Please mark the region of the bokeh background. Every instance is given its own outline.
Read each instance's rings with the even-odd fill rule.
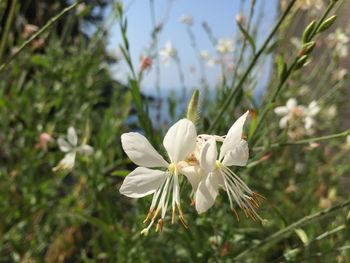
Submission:
[[[207,0],[131,0],[127,1],[97,0],[74,1],[18,0],[0,0],[0,262],[350,262],[349,201],[350,142],[349,131],[349,53],[350,38],[349,17],[350,6],[348,1],[308,0],[234,0],[211,1]],[[224,135],[236,119],[249,108],[251,112],[245,131],[251,151],[248,166],[234,169],[250,187],[265,197],[258,212],[266,221],[262,224],[246,218],[241,210],[239,222],[230,210],[228,198],[223,191],[213,208],[199,216],[191,204],[191,187],[185,180],[181,185],[182,204],[189,230],[178,222],[172,225],[168,216],[162,233],[151,232],[147,237],[139,235],[152,198],[130,199],[118,193],[125,176],[136,167],[123,152],[119,138],[123,132],[135,131],[145,134],[159,151],[163,153],[162,138],[169,126],[186,115],[186,107],[195,88],[201,93],[196,124],[198,132]],[[65,170],[55,169],[65,155],[59,148],[58,139],[66,136],[68,127],[75,127],[79,145],[91,145],[93,154],[77,154],[74,167]],[[298,69],[285,72],[301,55],[303,33],[312,20],[320,21],[337,14],[334,24],[314,37],[315,47]],[[248,74],[247,69],[273,28],[289,6],[290,10]],[[290,105],[287,115],[279,114],[275,108]],[[49,20],[74,4],[54,21]],[[31,40],[48,23],[48,29]],[[281,124],[281,118],[288,116],[287,124]]]

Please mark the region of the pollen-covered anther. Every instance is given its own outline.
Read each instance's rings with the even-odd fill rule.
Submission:
[[[178,204],[177,203],[177,207],[179,211],[179,218],[181,222],[185,228],[188,228],[188,226],[186,222],[185,223],[185,219],[180,205]]]
[[[164,222],[163,218],[160,218],[157,223],[156,230],[156,232],[162,232],[163,228]]]
[[[238,222],[240,221],[240,220],[239,216],[237,212],[233,207],[231,210],[235,216]]]
[[[146,223],[148,221],[152,214],[154,209],[152,209],[154,208],[150,209],[146,217],[143,222],[144,223]]]

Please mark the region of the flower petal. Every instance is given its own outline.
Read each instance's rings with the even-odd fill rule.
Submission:
[[[59,171],[69,170],[73,169],[75,163],[76,151],[72,151],[72,152],[67,153],[64,157],[58,164],[57,166],[52,169],[55,172],[61,170]]]
[[[285,115],[287,116],[282,117],[279,122],[279,127],[282,129],[284,129],[287,125],[290,118],[289,115]]]
[[[244,124],[249,113],[249,111],[248,111],[244,114],[233,124],[228,132],[226,137],[221,147],[219,160],[221,160],[225,156],[227,152],[232,150],[240,141],[242,136]]]
[[[154,170],[143,167],[138,167],[127,176],[124,181],[120,189],[120,193],[126,196],[133,198],[138,198],[146,196],[155,192],[164,182],[167,177],[168,173],[163,171],[158,170]]]
[[[195,127],[193,123],[187,119],[182,119],[176,123],[169,129],[164,138],[163,143],[164,146],[167,151],[170,158],[172,162],[177,163],[180,161],[185,160],[187,156],[195,150],[196,144],[196,139],[197,135]]]
[[[66,140],[61,137],[59,139],[58,137],[57,143],[58,141],[58,145],[61,151],[64,152],[68,152],[72,150],[73,148],[71,144],[69,144]]]
[[[195,204],[197,212],[200,213],[206,212],[215,202],[215,200],[219,192],[219,186],[220,188],[218,177],[222,176],[220,174],[216,172],[211,172],[205,179],[201,181],[196,192],[195,200]]]
[[[291,110],[297,106],[297,104],[298,104],[296,99],[294,98],[290,98],[286,103],[286,107],[290,110]]]
[[[214,137],[213,139],[209,139],[204,145],[201,150],[200,157],[200,165],[204,172],[207,173],[208,173],[214,170],[217,158],[217,152],[216,141]]]
[[[199,166],[188,166],[180,169],[180,173],[186,176],[186,177],[189,181],[192,187],[193,191],[196,191],[199,184],[202,178],[201,170]]]
[[[93,147],[89,145],[85,144],[84,144],[80,146],[79,146],[77,150],[80,154],[86,155],[88,156],[93,154]]]
[[[288,114],[289,110],[286,106],[278,106],[280,107],[276,107],[274,110],[275,114],[279,116],[283,116]]]
[[[67,133],[67,135],[69,143],[71,143],[71,145],[76,146],[77,146],[78,139],[77,136],[76,132],[74,128],[75,127],[69,127]]]
[[[122,134],[121,138],[122,146],[125,152],[132,161],[136,164],[140,166],[149,167],[168,167],[168,164],[158,152],[154,148],[144,136],[138,133],[131,132]]]
[[[242,139],[238,145],[231,151],[227,152],[223,159],[222,164],[226,166],[245,166],[247,163],[249,156],[249,152],[248,143],[244,140]]]

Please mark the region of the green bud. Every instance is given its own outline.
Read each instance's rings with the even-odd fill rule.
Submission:
[[[316,33],[319,33],[324,31],[331,27],[335,21],[337,17],[338,16],[334,15],[324,21],[319,27],[320,28],[318,28]]]
[[[303,43],[306,43],[310,41],[311,39],[312,34],[316,26],[316,20],[313,20],[305,29],[303,33],[302,40]]]
[[[302,56],[297,60],[296,65],[294,69],[295,70],[297,70],[303,67],[307,61],[308,59],[308,55],[304,55]]]
[[[199,90],[197,89],[195,90],[194,90],[190,101],[189,102],[187,110],[187,119],[188,119],[194,123],[196,122],[197,114],[198,110],[199,98]]]
[[[302,47],[299,53],[300,56],[307,55],[311,53],[315,47],[316,46],[316,42],[314,41],[310,41],[312,42],[305,43]]]

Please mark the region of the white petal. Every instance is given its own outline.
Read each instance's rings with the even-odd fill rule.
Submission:
[[[85,144],[82,145],[77,148],[79,149],[77,149],[80,154],[86,155],[88,156],[93,154],[93,147],[89,145]]]
[[[133,198],[138,198],[146,196],[155,192],[163,183],[167,177],[169,173],[162,171],[158,170],[154,170],[143,167],[138,167],[127,176],[124,181],[120,189],[120,193],[126,196]]]
[[[315,124],[315,120],[311,117],[307,116],[305,119],[305,123],[304,126],[306,130],[310,130],[314,125]]]
[[[231,151],[227,152],[223,159],[222,164],[226,166],[245,166],[247,163],[249,156],[249,152],[248,143],[244,140],[242,139],[238,145]]]
[[[279,126],[282,130],[283,129],[286,127],[289,120],[289,116],[288,115],[283,117],[282,117],[279,122]]]
[[[77,136],[75,129],[73,127],[69,127],[68,129],[67,136],[68,134],[68,138],[69,144],[70,142],[73,146],[77,146],[78,139]]]
[[[212,172],[203,180],[201,182],[198,187],[197,192],[196,190],[195,203],[196,209],[198,213],[202,213],[208,210],[215,202],[215,200],[219,192],[219,186],[220,188],[218,177],[222,176],[220,174],[216,172]]]
[[[217,158],[217,151],[216,142],[215,138],[208,140],[204,145],[201,150],[200,157],[200,163],[201,167],[205,173],[208,173],[214,170]]]
[[[71,144],[70,144],[64,139],[60,137],[59,139],[58,137],[57,143],[58,141],[58,145],[59,147],[62,152],[68,152],[72,150],[73,148]]]
[[[280,107],[276,107],[274,110],[275,114],[279,116],[283,116],[288,114],[289,110],[286,106],[278,106]]]
[[[286,107],[290,110],[291,110],[297,106],[297,100],[295,98],[292,98],[288,99],[288,100],[286,104]]]
[[[71,170],[74,166],[75,162],[76,152],[74,151],[66,154],[62,160],[61,160],[57,166],[53,168],[53,172],[54,170],[55,172],[61,170],[61,171],[66,170]]]
[[[186,177],[189,181],[192,187],[193,191],[196,191],[197,187],[201,180],[203,175],[201,174],[201,170],[199,166],[189,166],[181,168],[180,173],[186,176]]]
[[[240,117],[232,126],[228,132],[226,137],[221,147],[219,160],[221,160],[225,156],[227,152],[232,150],[240,141],[242,136],[244,124],[249,113],[249,111],[248,111]]]
[[[195,127],[193,123],[187,119],[182,119],[176,123],[169,129],[164,138],[163,143],[164,146],[167,151],[170,158],[172,162],[177,163],[180,161],[185,160],[187,156],[195,150],[196,144],[196,139],[197,135]]]
[[[158,152],[154,148],[144,136],[138,133],[131,132],[122,134],[121,138],[122,146],[125,152],[132,161],[136,164],[140,166],[151,167],[168,167],[168,164]]]

